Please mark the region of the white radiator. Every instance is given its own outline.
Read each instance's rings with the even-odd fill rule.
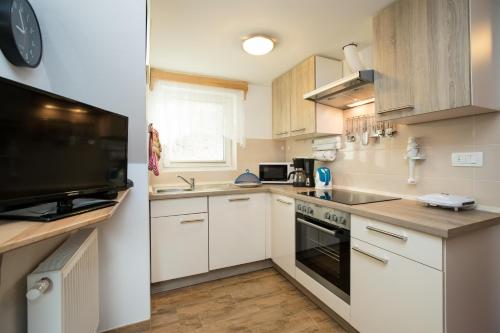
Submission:
[[[99,319],[98,253],[98,241],[96,228],[77,232],[67,240],[51,255],[38,266],[28,277],[27,285],[28,289],[28,333],[96,333]]]

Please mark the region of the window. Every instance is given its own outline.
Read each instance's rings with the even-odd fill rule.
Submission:
[[[149,120],[158,129],[163,147],[162,164],[163,169],[175,171],[182,170],[211,170],[236,169],[236,158],[237,144],[244,145],[243,109],[242,105],[243,97],[241,92],[227,89],[209,87],[160,81],[155,84],[154,91],[150,93],[149,106]]]

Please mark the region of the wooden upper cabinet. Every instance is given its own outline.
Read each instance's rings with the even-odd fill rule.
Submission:
[[[412,70],[414,81],[415,95],[418,101],[417,113],[424,113],[457,108],[471,105],[469,22],[469,0],[419,0],[411,1],[413,14],[411,22],[413,27],[412,46],[415,57],[412,63]]]
[[[374,38],[373,49],[373,63],[375,71],[376,110],[380,113],[409,109],[413,109],[414,105],[411,80],[412,53],[410,45],[411,35],[410,31],[411,3],[407,0],[403,0],[392,4],[384,9],[374,18],[373,25]]]
[[[397,120],[402,123],[416,123],[464,116],[500,110],[500,95],[495,93],[500,90],[500,81],[491,76],[499,64],[499,54],[493,43],[500,43],[500,38],[494,31],[500,28],[500,11],[493,8],[500,8],[496,0],[471,1],[467,0],[399,0],[380,11],[373,21],[374,35],[374,58],[376,110],[382,120]],[[496,36],[486,40],[483,36]]]
[[[291,82],[292,76],[289,71],[273,81],[272,86],[272,118],[273,138],[282,138],[290,135],[290,118],[291,96],[289,92],[291,88]]]
[[[315,57],[311,57],[292,69],[291,73],[292,77],[292,88],[290,120],[290,127],[291,135],[304,134],[309,134],[315,132],[315,102],[304,100],[303,95],[315,89]]]
[[[341,111],[330,107],[320,105],[313,102],[304,100],[303,95],[315,89],[321,85],[334,81],[342,77],[342,63],[336,60],[316,56],[312,56],[290,70],[273,81],[272,86],[273,137],[274,138],[285,138],[289,136],[341,134],[343,124]]]

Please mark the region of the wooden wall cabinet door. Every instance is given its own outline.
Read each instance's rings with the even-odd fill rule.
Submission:
[[[471,105],[470,62],[469,13],[469,0],[412,0],[411,5],[411,17],[410,21],[412,29],[411,50],[413,55],[411,72],[416,103],[416,114],[459,108]]]
[[[281,138],[322,134],[320,135],[338,134],[342,133],[343,118],[342,111],[330,107],[317,104],[313,102],[304,100],[303,95],[323,85],[342,78],[342,63],[336,60],[317,56],[312,56],[273,81],[272,86],[273,137],[274,138]]]
[[[279,195],[272,194],[271,197],[271,257],[274,263],[291,276],[295,278],[295,203],[293,199]]]
[[[375,100],[375,106],[378,113],[382,113],[412,109],[414,105],[412,90],[412,59],[413,55],[411,49],[411,14],[412,0],[400,0],[383,9],[373,20],[373,31],[374,35],[373,50],[373,64],[375,72],[375,80],[374,84],[376,97]]]
[[[500,28],[500,12],[495,9],[500,8],[497,0],[399,0],[380,11],[373,21],[374,39],[373,47],[374,51],[375,87],[376,110],[382,120],[398,120],[398,122],[410,124],[472,115],[500,110],[500,81],[495,74],[500,53],[494,46],[500,42],[500,37],[496,33]]]
[[[291,97],[291,84],[292,76],[291,72],[287,72],[273,81],[272,86],[272,120],[273,138],[287,138],[290,134],[290,119]]]
[[[290,131],[292,136],[296,135],[309,134],[314,133],[316,128],[316,103],[304,99],[302,95],[315,89],[315,57],[310,57],[297,66],[293,68],[291,72],[292,78],[292,87],[290,121]]]

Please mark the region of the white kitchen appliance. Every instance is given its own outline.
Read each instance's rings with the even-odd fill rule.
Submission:
[[[460,209],[471,209],[475,207],[476,203],[474,199],[470,197],[454,195],[443,193],[436,193],[432,194],[429,194],[417,197],[417,200],[429,206],[455,209],[453,210],[457,211]]]
[[[259,165],[259,178],[262,183],[267,184],[292,184],[293,180],[291,179],[290,175],[295,169],[292,162],[260,162]]]
[[[332,177],[330,169],[326,167],[319,167],[316,171],[315,184],[315,188],[317,189],[328,190],[333,188],[332,181]]]

